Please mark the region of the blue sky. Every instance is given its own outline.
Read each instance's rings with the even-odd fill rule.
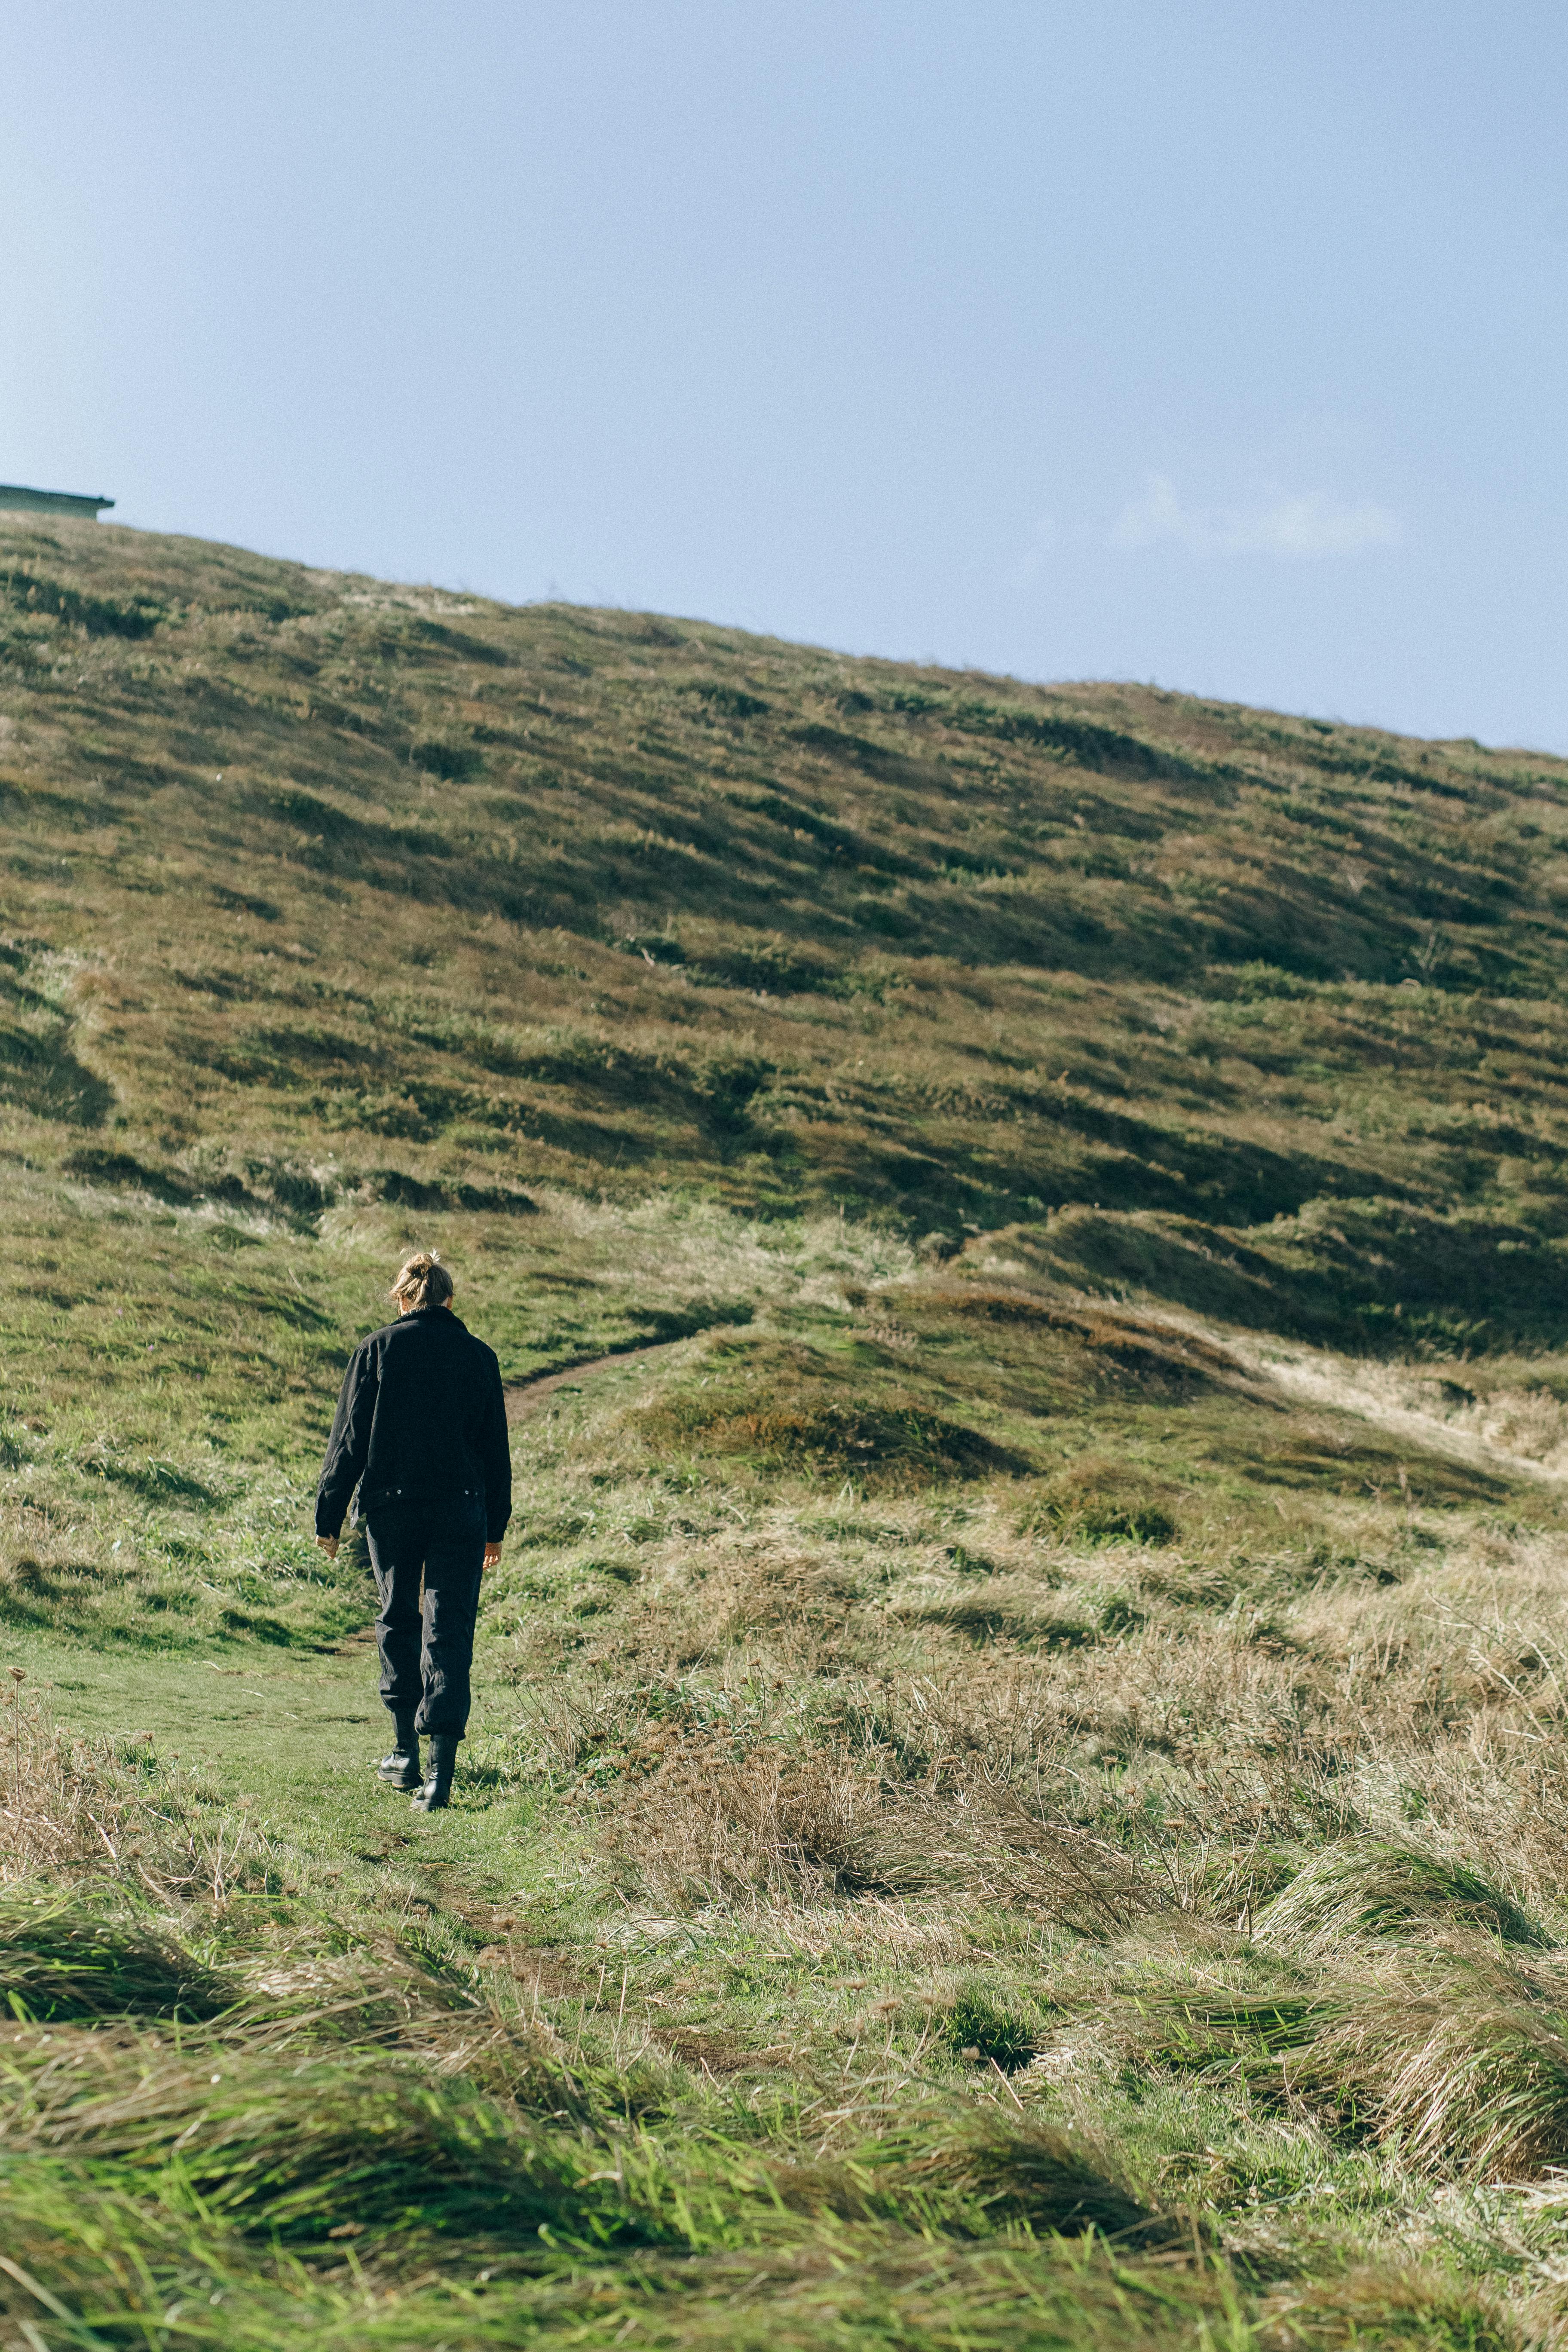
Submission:
[[[269,0],[265,8],[79,0],[5,14],[0,56],[0,478],[114,494],[117,519],[386,575],[684,613],[842,647],[1055,678],[1124,677],[1318,714],[1568,751],[1568,477],[1563,428],[1568,338],[1568,13],[1542,5],[1049,0],[550,0],[550,5]]]

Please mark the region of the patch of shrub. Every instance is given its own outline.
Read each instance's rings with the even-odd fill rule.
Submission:
[[[1441,2273],[1405,2267],[1367,2265],[1333,2279],[1293,2282],[1272,2292],[1259,2309],[1256,2339],[1259,2352],[1520,2352],[1521,2337],[1511,2318],[1493,2305],[1489,2297]]]
[[[169,1503],[203,1508],[216,1508],[226,1498],[216,1488],[170,1459],[152,1456],[132,1461],[120,1460],[103,1449],[83,1456],[83,1467],[93,1475],[127,1487],[150,1503]]]
[[[647,962],[672,967],[684,967],[688,961],[685,950],[679,941],[663,933],[640,933],[621,937],[613,943],[623,951],[641,957]]]
[[[1082,1618],[1064,1613],[1049,1592],[1029,1579],[991,1576],[976,1585],[960,1585],[925,1580],[892,1602],[892,1613],[903,1622],[943,1626],[980,1642],[1000,1636],[1046,1647],[1074,1648],[1092,1641],[1095,1628]]]
[[[1114,1464],[1097,1459],[1077,1463],[1056,1479],[1019,1517],[1018,1531],[1040,1533],[1064,1540],[1093,1544],[1127,1541],[1160,1548],[1175,1540],[1179,1525],[1164,1497],[1158,1496],[1134,1474],[1124,1471]]]
[[[903,2116],[837,2160],[768,2168],[767,2188],[790,2212],[835,2215],[846,2221],[889,2220],[917,2226],[938,2219],[956,2234],[969,2234],[1022,2221],[1036,2235],[1079,2236],[1092,2230],[1127,2243],[1153,2244],[1187,2228],[1152,2211],[1122,2178],[1110,2153],[1041,2124],[989,2117],[958,2119],[948,2111],[937,2116]]]
[[[1230,1995],[1142,2000],[1136,2013],[1108,2023],[1140,2054],[1205,2075],[1243,2080],[1265,2102],[1307,2109],[1350,2144],[1368,2140],[1395,2142],[1406,2165],[1437,2176],[1528,2178],[1568,2159],[1568,2019],[1541,2000],[1542,1987],[1501,1956],[1458,1958],[1446,1952],[1426,1965],[1381,1969],[1375,1978],[1344,1978],[1310,1993],[1261,1999]]]
[[[225,911],[247,913],[258,919],[270,924],[280,920],[282,910],[272,901],[254,895],[235,891],[222,885],[210,885],[209,894],[215,903]]]
[[[764,715],[770,707],[764,699],[738,688],[718,681],[703,681],[691,684],[681,690],[698,699],[710,711],[720,716],[739,719],[749,719]]]
[[[537,1203],[519,1187],[483,1187],[463,1181],[454,1185],[423,1180],[399,1169],[382,1169],[370,1172],[363,1180],[363,1187],[374,1199],[427,1213],[460,1211],[475,1213],[532,1215],[538,1213]]]
[[[941,2032],[946,2046],[957,2056],[993,2063],[1008,2074],[1026,2064],[1034,2053],[1034,2037],[1028,2025],[1016,2012],[1004,2007],[984,1985],[973,1983],[961,1988],[942,2019]]]
[[[161,625],[175,617],[174,609],[143,598],[100,597],[43,574],[16,568],[0,574],[0,593],[16,610],[51,614],[91,635],[110,635],[137,640],[150,635]]]
[[[56,1018],[47,1026],[35,1029],[0,1023],[0,1098],[15,1103],[37,1117],[80,1128],[100,1128],[115,1101],[113,1089],[79,1060],[64,1043],[70,1024]]]
[[[737,1754],[730,1738],[699,1730],[664,1743],[654,1770],[626,1783],[608,1819],[605,1841],[610,1855],[659,1900],[680,1911],[719,1902],[754,1902],[760,1895],[784,1901],[881,1889],[870,1830],[882,1805],[877,1765],[833,1747],[791,1750],[768,1742]]]
[[[129,2174],[162,2171],[177,2147],[180,2177],[212,2213],[263,2240],[311,2243],[332,2230],[494,2233],[599,2251],[613,2244],[680,2243],[684,2232],[631,2195],[600,2149],[516,2115],[461,2083],[434,2082],[383,2063],[284,2058],[227,2047],[184,2066],[166,2061],[151,2084],[126,2084],[132,2095],[88,2104],[56,2128],[52,2144],[73,2155],[120,2162]]]
[[[992,702],[973,695],[918,688],[895,688],[881,698],[885,708],[916,718],[929,716],[960,732],[1036,745],[1058,754],[1081,769],[1125,775],[1178,781],[1215,782],[1234,772],[1133,735],[1123,730],[1063,711],[1044,711],[1020,705]]]
[[[447,739],[427,737],[417,739],[411,744],[409,756],[413,765],[446,782],[469,782],[481,772],[484,763],[482,752],[473,745],[458,743]]]
[[[1177,1531],[1175,1521],[1156,1505],[1131,1505],[1117,1498],[1087,1495],[1079,1501],[1068,1519],[1074,1532],[1091,1542],[1129,1540],[1158,1547],[1173,1540]]]
[[[850,1475],[881,1486],[973,1478],[990,1474],[1027,1472],[1026,1461],[973,1430],[910,1402],[891,1399],[873,1403],[821,1397],[754,1405],[700,1392],[659,1402],[635,1414],[630,1424],[652,1449],[688,1448],[752,1460],[818,1476]]]
[[[220,1613],[222,1625],[232,1634],[258,1639],[276,1646],[289,1646],[294,1637],[288,1626],[276,1617],[235,1608],[226,1608]]]
[[[693,977],[702,982],[773,995],[832,992],[841,977],[839,967],[827,958],[784,942],[764,939],[723,949],[709,948],[689,965]]]
[[[864,1866],[892,1891],[908,1895],[939,1887],[961,1889],[986,1903],[1001,1903],[1098,1939],[1123,1933],[1139,1918],[1165,1908],[1168,1898],[1131,1855],[1062,1817],[1043,1815],[1007,1787],[973,1775],[952,1781],[936,1778],[897,1790],[867,1832]]]
[[[99,1150],[79,1150],[69,1154],[62,1163],[62,1171],[100,1185],[143,1191],[169,1205],[186,1204],[195,1197],[190,1187],[165,1171],[149,1167],[127,1153]]]

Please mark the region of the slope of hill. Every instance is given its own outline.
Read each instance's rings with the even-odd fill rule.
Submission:
[[[705,626],[386,589],[182,541],[11,527],[3,539],[8,1090],[93,1174],[137,1160],[154,1188],[310,1210],[363,1192],[505,1210],[507,1186],[555,1181],[636,1198],[653,1180],[774,1216],[827,1204],[955,1234],[1076,1203],[1240,1228],[1299,1219],[1313,1202],[1384,1201],[1393,1255],[1418,1285],[1481,1225],[1555,1237],[1568,763],[1297,721],[1128,688],[1050,690],[808,652]]]
[[[1557,2176],[1568,2160],[1568,1823],[1560,1579],[1568,1454],[1568,1195],[1562,1171],[1568,761],[1292,719],[1127,687],[1051,688],[847,657],[648,615],[502,606],[101,528],[0,530],[0,1286],[11,1337],[0,1400],[0,1620],[14,1659],[0,1980],[10,2003],[0,2322],[18,2343],[1074,2347],[1522,2347],[1565,2325]],[[521,1512],[483,1621],[480,1716],[458,1806],[419,1825],[374,1786],[363,1559],[313,1550],[305,1508],[342,1363],[412,1240],[440,1245],[515,1389]]]

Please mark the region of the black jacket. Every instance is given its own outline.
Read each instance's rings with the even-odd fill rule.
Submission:
[[[497,1357],[447,1307],[419,1309],[374,1333],[357,1348],[342,1383],[317,1496],[316,1532],[326,1538],[339,1535],[353,1487],[361,1486],[356,1517],[399,1498],[440,1502],[470,1490],[484,1494],[488,1541],[500,1542],[510,1516],[510,1464],[503,1391]]]

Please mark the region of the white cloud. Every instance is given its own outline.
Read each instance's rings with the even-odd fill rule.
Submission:
[[[1172,543],[1197,555],[1260,553],[1289,558],[1342,556],[1395,543],[1401,535],[1398,520],[1389,509],[1374,503],[1348,504],[1316,492],[1298,496],[1274,490],[1252,505],[1229,508],[1204,508],[1184,504],[1169,478],[1152,473],[1142,495],[1125,505],[1110,536],[1112,547],[1131,550]]]

